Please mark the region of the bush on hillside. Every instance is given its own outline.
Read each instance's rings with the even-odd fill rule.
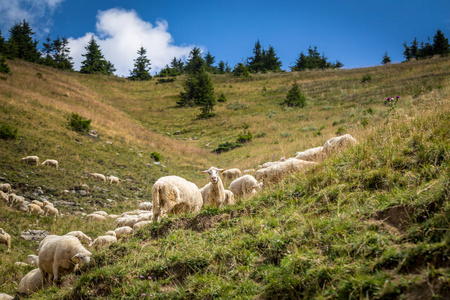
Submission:
[[[5,57],[1,57],[0,60],[0,73],[9,74],[11,73],[9,66],[6,63],[6,59]]]
[[[68,117],[68,128],[74,131],[79,132],[83,132],[85,133],[90,131],[90,125],[92,120],[88,119],[86,119],[83,117],[75,113],[72,113],[70,117]]]
[[[284,105],[291,107],[299,107],[303,108],[305,106],[306,102],[306,98],[301,92],[297,83],[294,83],[292,87],[289,91],[283,104]]]
[[[151,158],[156,162],[160,162],[162,159],[162,157],[160,153],[156,152],[152,152],[150,155]]]
[[[7,140],[15,140],[17,137],[17,133],[18,129],[14,128],[9,125],[5,124],[4,124],[0,126],[0,139]]]

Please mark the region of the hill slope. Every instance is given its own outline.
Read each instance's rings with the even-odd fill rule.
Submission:
[[[19,140],[1,142],[0,175],[13,184],[18,193],[33,198],[39,186],[50,200],[63,200],[79,205],[60,209],[66,216],[54,222],[51,218],[29,217],[8,207],[0,211],[1,226],[13,236],[13,254],[1,248],[0,290],[14,294],[21,277],[28,271],[14,265],[14,261],[24,261],[37,244],[18,239],[20,232],[29,229],[43,229],[59,235],[71,230],[82,230],[94,237],[113,227],[112,221],[99,225],[85,224],[77,214],[102,209],[115,214],[136,207],[139,201],[149,200],[151,185],[156,179],[169,173],[183,176],[201,186],[207,181],[197,172],[210,166],[249,168],[323,143],[338,132],[349,132],[361,142],[358,146],[329,159],[309,173],[291,177],[254,198],[223,209],[206,209],[196,216],[172,218],[140,230],[131,237],[94,255],[92,264],[78,276],[70,276],[61,288],[46,289],[32,298],[134,298],[156,296],[165,298],[383,298],[449,296],[448,244],[449,206],[449,58],[366,69],[256,75],[247,80],[224,76],[213,77],[216,93],[224,92],[228,101],[217,106],[218,117],[208,120],[196,121],[197,108],[174,108],[175,97],[183,87],[180,81],[163,85],[129,82],[123,79],[65,73],[19,61],[9,62],[14,75],[0,81],[1,122],[19,128]],[[65,127],[66,118],[72,111],[92,119],[93,126],[100,134],[98,138],[76,134]],[[212,154],[211,150],[224,141],[233,141],[241,131],[244,122],[257,138],[245,146],[220,155]],[[307,97],[308,105],[304,110],[286,109],[280,106],[291,84],[296,80]],[[39,155],[41,159],[54,158],[60,160],[61,170],[21,165],[18,160],[25,155]],[[100,185],[84,177],[83,171],[117,175],[123,179],[120,187]],[[87,182],[90,187],[88,196],[63,192]],[[165,168],[153,165],[149,155],[154,151],[162,153]],[[402,98],[397,108],[383,106],[384,98],[396,95]],[[373,81],[361,83],[362,75],[371,75]]]

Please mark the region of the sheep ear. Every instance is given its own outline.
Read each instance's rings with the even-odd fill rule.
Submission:
[[[206,171],[201,171],[202,174],[209,173],[208,170],[204,170]]]
[[[79,254],[76,254],[76,255],[72,257],[72,262],[76,263],[77,264],[79,259],[79,255],[78,257]]]
[[[224,173],[225,169],[218,169],[218,171],[222,173],[223,171]]]

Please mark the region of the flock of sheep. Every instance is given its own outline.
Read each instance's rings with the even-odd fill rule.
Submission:
[[[120,237],[131,233],[136,229],[152,222],[156,222],[162,217],[190,212],[195,213],[200,211],[203,206],[212,206],[219,207],[235,204],[235,197],[248,197],[257,193],[262,187],[280,182],[286,175],[302,171],[315,165],[330,154],[357,143],[351,135],[347,134],[328,140],[323,146],[296,153],[294,157],[273,162],[268,162],[258,167],[258,171],[245,169],[244,173],[255,172],[255,176],[247,174],[243,175],[239,169],[221,169],[213,167],[201,172],[209,175],[209,183],[199,189],[196,184],[178,176],[166,176],[157,180],[152,187],[152,202],[144,202],[140,204],[137,210],[124,213],[120,215],[110,215],[103,211],[97,211],[86,216],[86,220],[90,222],[102,221],[108,218],[116,219],[116,229],[96,238],[94,241],[81,231],[70,232],[63,236],[49,235],[41,241],[36,255],[29,255],[29,262],[39,266],[24,276],[19,285],[19,292],[26,294],[36,292],[47,283],[58,282],[60,277],[71,272],[83,265],[89,263],[92,254],[81,244],[85,241],[90,249],[98,249],[108,244],[116,242]],[[27,206],[29,213],[51,214],[49,209],[45,212],[45,207],[53,207],[52,203],[41,203],[35,200]],[[112,176],[107,177],[98,173],[91,173],[87,175],[103,182],[119,184],[119,178]],[[11,237],[0,227],[0,243],[6,243],[10,252]],[[21,159],[27,163],[39,165],[39,158],[31,156]],[[0,184],[1,197],[11,190],[11,186],[7,184]],[[228,189],[224,188],[221,175],[227,180],[232,180]],[[58,167],[57,161],[47,160],[42,164]],[[7,201],[12,205],[11,193]]]

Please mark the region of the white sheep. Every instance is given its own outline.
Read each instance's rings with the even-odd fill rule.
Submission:
[[[53,203],[50,202],[46,200],[44,202],[43,200],[43,205],[44,207],[48,205],[54,207]]]
[[[76,237],[68,235],[60,236],[50,235],[41,240],[38,250],[39,266],[42,276],[42,283],[44,286],[44,280],[48,278],[48,274],[53,275],[53,282],[58,283],[60,276],[67,274],[73,271],[76,265],[80,267],[90,262],[90,260],[92,253],[87,250]]]
[[[32,165],[38,166],[39,164],[39,157],[37,156],[26,156],[28,157],[21,158],[21,162],[23,162],[27,164]]]
[[[133,230],[137,230],[137,229],[142,227],[148,224],[150,224],[153,222],[151,221],[141,221],[133,225]]]
[[[34,265],[38,266],[38,256],[36,255],[28,255],[27,257],[27,261],[30,265]]]
[[[92,239],[84,233],[81,231],[71,231],[71,232],[64,234],[66,235],[73,236],[79,239],[81,243],[82,242],[87,242],[85,243],[90,244],[92,241]]]
[[[9,295],[4,293],[0,293],[0,300],[13,300],[15,299],[14,296]]]
[[[256,179],[252,176],[247,174],[234,180],[234,181],[230,183],[229,190],[233,193],[235,197],[244,197],[251,196],[257,193],[260,189],[260,185]]]
[[[115,231],[109,230],[111,231],[107,231],[105,234],[105,235],[109,235],[117,238],[116,233]]]
[[[116,183],[114,184],[118,185],[119,183],[119,178],[115,176],[111,175],[107,177],[106,176],[106,180],[108,180],[110,184]]]
[[[304,151],[295,153],[295,158],[307,161],[320,161],[325,157],[325,153],[322,146],[320,147],[312,148]]]
[[[119,215],[111,214],[106,216],[108,217],[106,218],[112,219],[116,219],[120,216]]]
[[[152,203],[150,202],[143,202],[139,204],[138,207],[139,210],[144,210],[151,211],[152,209]]]
[[[30,203],[27,207],[27,208],[29,215],[33,214],[44,215],[44,212],[40,206],[36,204],[32,203]]]
[[[7,252],[10,252],[11,250],[11,236],[7,233],[1,228],[0,229],[0,244],[6,244],[7,248]]]
[[[235,203],[235,198],[233,192],[232,192],[229,190],[224,190],[225,196],[225,198],[223,204],[226,205],[234,205]]]
[[[145,221],[149,221],[153,219],[153,212],[150,211],[149,213],[146,213],[138,215],[138,222]]]
[[[98,173],[90,173],[86,176],[93,178],[102,182],[106,183],[106,176],[102,174]]]
[[[46,216],[55,216],[55,218],[57,217],[59,212],[58,209],[52,206],[48,205],[45,205],[43,209],[45,217]]]
[[[89,248],[93,248],[97,250],[109,244],[117,242],[117,238],[113,236],[109,235],[103,235],[105,236],[100,236],[95,239],[89,246]]]
[[[113,231],[116,233],[116,237],[119,239],[121,237],[125,235],[131,234],[133,232],[133,228],[129,226],[124,226],[117,228]],[[133,225],[138,224],[136,223],[132,225],[135,226]]]
[[[37,205],[41,208],[45,207],[43,206],[45,205],[41,202],[37,200],[33,200],[32,202],[31,200],[31,204],[33,204]]]
[[[86,216],[86,220],[89,222],[94,222],[103,221],[107,219],[104,216],[96,214],[89,214]]]
[[[139,217],[135,216],[125,216],[127,217],[123,217],[116,219],[115,225],[116,223],[116,227],[120,227],[127,226],[131,227],[138,222],[139,222]]]
[[[224,179],[231,180],[233,180],[241,176],[242,174],[242,173],[239,169],[235,168],[231,168],[233,169],[228,169],[222,172],[222,177],[223,175]]]
[[[9,203],[8,199],[9,197],[7,196],[9,195],[0,190],[0,199],[7,203]]]
[[[19,196],[13,193],[9,194],[8,200],[11,208],[13,205],[17,207],[21,207],[24,203],[25,199],[23,196]]]
[[[41,164],[43,165],[55,167],[58,171],[59,165],[59,164],[57,160],[52,159],[48,159],[46,160]]]
[[[294,158],[290,158],[283,162],[279,162],[278,164],[274,164],[264,169],[262,175],[263,185],[266,186],[280,182],[286,175],[293,173],[299,172],[305,170],[310,167],[318,164],[317,162],[313,162],[301,160]]]
[[[204,206],[222,206],[224,201],[225,197],[224,187],[220,177],[220,173],[226,171],[223,169],[219,169],[215,167],[212,167],[207,170],[200,172],[203,173],[209,174],[210,182],[201,189],[200,190],[202,197]]]
[[[94,214],[100,215],[106,217],[107,217],[108,213],[104,211],[96,211],[91,214]]]
[[[43,281],[42,274],[39,268],[36,268],[25,275],[22,279],[19,284],[19,292],[25,294],[29,294],[34,293],[38,291],[43,287],[42,283]]]
[[[255,169],[247,169],[242,172],[245,174],[247,174],[255,172]]]
[[[8,183],[1,183],[0,186],[0,191],[4,192],[9,193],[12,191],[12,186]]]
[[[153,208],[154,222],[158,221],[159,217],[163,217],[169,214],[179,214],[187,212],[199,212],[203,204],[201,192],[195,184],[177,176],[165,176],[156,181],[152,188]]]
[[[352,146],[357,144],[357,141],[349,134],[345,134],[345,135],[333,138],[329,140],[325,143],[323,147],[323,151],[328,155],[332,153],[340,151],[347,147]]]

